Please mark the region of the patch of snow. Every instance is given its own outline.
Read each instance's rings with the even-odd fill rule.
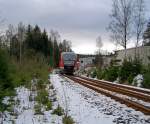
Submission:
[[[6,105],[10,104],[9,103],[10,97],[6,96],[3,100],[2,103]]]
[[[138,87],[142,87],[143,79],[143,75],[139,74],[135,77],[134,78],[132,84]]]
[[[140,112],[133,110],[135,109],[130,108],[123,104],[121,104],[112,99],[85,87],[70,80],[66,78],[64,78],[58,75],[51,75],[51,79],[50,80],[53,84],[55,88],[58,95],[58,100],[61,106],[65,107],[67,106],[66,110],[70,116],[74,119],[77,124],[107,124],[118,123],[116,124],[122,123],[127,124],[125,123],[131,124],[135,123],[140,124],[146,124],[150,123],[150,116],[147,116]]]
[[[113,83],[118,84],[119,82],[119,78],[116,79],[116,80],[111,83]]]
[[[82,94],[78,93],[79,92],[73,89],[75,88],[71,86],[73,85],[70,85],[65,81],[61,79],[58,75],[52,75],[51,77],[51,81],[53,84],[57,92],[58,98],[59,103],[66,109],[68,109],[69,115],[71,115],[77,124],[97,124],[98,122],[102,124],[108,124],[112,123],[113,116],[110,118],[109,118],[105,115],[101,114],[95,107],[91,107],[91,106],[87,101],[86,102],[82,96]]]
[[[52,112],[52,110],[47,111],[43,111],[43,114],[41,115],[35,115],[34,106],[36,103],[35,101],[31,101],[29,100],[29,96],[32,95],[33,97],[37,95],[36,94],[35,92],[32,92],[28,89],[24,87],[17,87],[16,90],[17,96],[15,97],[14,98],[15,103],[13,107],[13,112],[9,112],[5,111],[1,117],[0,115],[0,122],[3,124],[35,124],[53,124],[51,123],[58,124],[62,124],[62,116],[59,116],[51,114]],[[10,97],[6,97],[4,100],[4,103],[7,104],[8,104],[9,98]],[[49,93],[52,94],[52,91],[49,90]]]

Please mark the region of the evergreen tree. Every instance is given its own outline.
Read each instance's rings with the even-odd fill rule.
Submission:
[[[31,25],[28,25],[26,33],[26,36],[24,46],[29,49],[33,48],[32,45],[33,47],[32,43],[33,45],[33,38],[32,33],[33,31]]]
[[[48,36],[46,30],[44,28],[44,31],[41,36],[42,48],[41,46],[42,51],[41,49],[42,53],[45,55],[46,58],[48,55],[48,51],[49,53],[48,46]]]
[[[50,64],[49,62],[50,68],[52,68],[54,67],[54,63],[53,52],[53,44],[51,40],[51,38],[49,38],[48,46],[49,50],[49,54]]]
[[[14,35],[12,38],[12,44],[11,42],[12,47],[11,45],[12,50],[11,51],[11,55],[15,56],[18,62],[19,60],[19,42],[17,36],[18,35]]]
[[[36,52],[41,52],[41,48],[42,44],[41,39],[41,31],[39,27],[38,26],[37,24],[33,30],[33,50],[34,48]]]
[[[3,106],[2,101],[5,96],[10,95],[8,91],[13,91],[14,86],[12,82],[12,80],[10,74],[9,65],[8,61],[9,63],[7,56],[8,58],[8,56],[5,51],[0,49],[0,111],[4,110],[3,109]]]
[[[54,43],[54,57],[55,67],[58,67],[59,63],[59,49],[58,44],[55,38]]]

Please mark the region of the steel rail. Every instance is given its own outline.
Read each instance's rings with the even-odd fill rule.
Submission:
[[[138,99],[148,102],[150,102],[150,95],[135,91],[129,90],[128,89],[117,86],[112,85],[107,83],[102,82],[98,82],[98,83],[94,81],[96,80],[89,80],[87,77],[86,79],[81,77],[74,77],[76,78],[80,78],[80,80],[84,80],[82,81],[87,80],[85,81],[92,85],[96,85],[95,86],[103,88],[111,91],[119,93],[125,95],[137,98]]]
[[[114,83],[102,80],[96,80],[88,78],[81,76],[76,76],[87,80],[98,83],[103,83],[104,85],[104,83],[114,87],[124,88],[129,90],[134,91],[141,93],[143,93],[149,95],[150,95],[150,91],[142,89],[138,89],[137,87],[133,87],[126,85],[114,84]]]
[[[95,91],[99,93],[101,93],[116,100],[117,101],[118,101],[123,104],[125,104],[130,107],[131,107],[136,110],[140,111],[147,115],[150,115],[150,108],[138,103],[134,101],[132,101],[128,99],[122,98],[112,94],[109,92],[103,89],[103,87],[99,87],[95,85],[93,85],[92,81],[90,84],[89,81],[84,80],[82,79],[76,78],[72,76],[64,75],[66,77],[76,82],[77,82],[82,85],[89,88],[94,90]]]

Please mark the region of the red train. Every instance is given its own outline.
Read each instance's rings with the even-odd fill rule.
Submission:
[[[72,75],[73,74],[75,70],[79,69],[79,65],[78,56],[73,52],[62,52],[60,58],[59,64],[60,72],[64,74],[71,74]]]

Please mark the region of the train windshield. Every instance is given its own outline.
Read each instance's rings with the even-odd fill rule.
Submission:
[[[76,54],[74,53],[64,53],[63,55],[63,59],[67,61],[74,60],[76,60]]]

